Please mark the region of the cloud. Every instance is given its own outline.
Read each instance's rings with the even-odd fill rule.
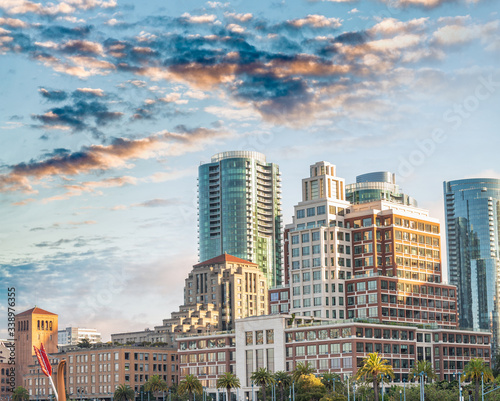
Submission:
[[[44,88],[39,88],[39,92],[42,96],[43,97],[49,101],[55,102],[59,102],[64,100],[67,99],[68,95],[65,91],[59,90],[48,90]]]
[[[52,16],[62,14],[71,14],[78,10],[87,10],[95,8],[111,8],[116,6],[116,0],[65,0],[55,4],[50,2],[46,5],[26,0],[2,0],[0,3],[0,9],[2,9],[9,14],[24,14],[31,13],[48,16]]]
[[[480,39],[485,42],[489,43],[493,35],[499,34],[500,20],[496,20],[483,24],[471,24],[465,25],[461,23],[456,23],[449,25],[445,25],[434,32],[433,37],[436,44],[443,46],[455,46],[467,44],[473,41]]]
[[[0,17],[0,25],[6,25],[12,28],[24,28],[28,27],[28,24],[25,22],[19,19],[9,18]]]
[[[118,120],[123,116],[123,112],[114,111],[110,111],[105,103],[95,100],[89,101],[81,100],[77,100],[72,104],[53,108],[40,115],[33,115],[32,118],[43,123],[40,127],[45,129],[56,128],[60,129],[63,128],[79,131],[85,129],[95,129],[106,125],[110,122]],[[89,120],[94,120],[94,125],[89,125]]]
[[[338,28],[342,26],[342,20],[338,18],[328,18],[322,15],[308,15],[307,17],[288,21],[288,24],[296,28],[302,28],[308,26],[315,28]]]
[[[105,96],[104,95],[104,91],[102,89],[98,88],[95,89],[91,88],[77,88],[76,92],[81,93],[92,96],[101,97]]]
[[[186,12],[180,16],[179,21],[187,23],[196,24],[203,24],[212,23],[216,20],[216,16],[212,14],[194,15],[192,15]]]
[[[10,167],[10,171],[0,176],[0,191],[22,191],[30,193],[36,193],[33,186],[39,184],[41,180],[47,179],[58,176],[74,176],[84,174],[101,172],[113,169],[133,168],[132,160],[149,159],[159,157],[176,156],[200,150],[208,144],[228,136],[229,133],[201,128],[189,130],[184,127],[178,127],[179,133],[165,131],[140,139],[115,138],[110,145],[92,145],[77,152],[54,155],[40,161],[32,161],[28,163],[21,163]],[[67,189],[79,191],[83,191],[90,187],[102,186],[103,182],[72,187],[68,185]],[[104,181],[104,185],[114,185],[117,181],[110,180]]]

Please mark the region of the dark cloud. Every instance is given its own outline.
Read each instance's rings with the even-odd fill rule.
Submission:
[[[90,34],[94,27],[91,25],[69,28],[64,26],[56,25],[52,25],[50,26],[43,26],[40,33],[41,37],[45,39],[55,40],[76,39],[81,39],[86,37]]]
[[[110,122],[118,120],[123,116],[123,112],[110,111],[105,103],[95,100],[91,101],[77,100],[73,104],[50,109],[41,115],[32,115],[33,119],[41,122],[45,128],[56,127],[64,127],[69,128],[75,131],[79,131],[85,129],[90,129],[104,126]],[[94,123],[94,126],[91,125],[91,119]]]
[[[164,207],[179,204],[179,200],[177,199],[154,199],[136,204],[132,206],[139,207],[148,207],[146,208]]]
[[[42,97],[52,102],[59,102],[64,100],[67,99],[68,95],[65,91],[59,90],[49,90],[44,88],[40,88],[39,91]]]

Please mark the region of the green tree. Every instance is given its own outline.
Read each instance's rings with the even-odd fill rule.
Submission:
[[[420,360],[422,361],[417,361],[417,362],[410,371],[409,378],[413,378],[418,377],[422,371],[429,379],[429,381],[432,381],[432,379],[436,379],[437,377],[431,362],[424,360]]]
[[[182,394],[186,394],[187,392],[189,399],[193,398],[191,396],[195,394],[195,393],[200,394],[203,392],[203,387],[201,383],[194,375],[189,374],[179,383],[178,388],[178,393]]]
[[[16,388],[13,393],[12,398],[13,401],[29,401],[29,394],[28,390],[23,387],[20,386]]]
[[[321,379],[317,377],[313,373],[309,374],[301,375],[298,381],[297,386],[296,395],[297,401],[318,401],[323,398],[326,394],[326,388]]]
[[[293,381],[298,381],[301,376],[304,375],[314,374],[315,373],[315,369],[308,363],[310,362],[298,362],[293,372],[292,377]]]
[[[134,391],[130,386],[125,384],[122,384],[118,386],[118,387],[115,391],[113,397],[114,401],[129,401],[134,400],[135,396],[135,392]]]
[[[261,391],[262,395],[264,401],[266,401],[266,390],[268,385],[271,385],[275,383],[275,379],[274,378],[268,370],[264,368],[259,368],[258,370],[252,373],[251,377],[251,381],[255,384],[261,387]]]
[[[274,375],[275,382],[276,382],[279,388],[280,392],[280,401],[284,401],[284,392],[286,388],[290,386],[291,382],[291,377],[287,372],[283,371],[276,371]]]
[[[149,380],[145,383],[144,387],[145,391],[150,392],[152,392],[156,400],[157,398],[158,400],[159,392],[168,390],[168,386],[166,382],[158,375],[154,375],[149,378]]]
[[[373,383],[374,395],[374,400],[377,401],[379,400],[379,384],[382,379],[387,375],[394,379],[394,374],[392,366],[388,364],[387,360],[381,358],[379,354],[377,352],[371,353],[365,358],[363,360],[362,366],[358,370],[355,377],[355,380],[364,379]]]
[[[494,379],[492,372],[488,365],[485,364],[483,359],[479,358],[472,358],[467,364],[464,369],[466,379],[474,380],[475,386],[475,401],[479,401],[479,389],[482,376],[486,382]]]
[[[237,377],[237,376],[230,372],[225,372],[223,375],[219,376],[219,377],[216,384],[218,389],[219,388],[225,388],[227,393],[227,397],[226,401],[231,401],[231,389],[235,388],[236,389],[241,387],[240,382],[240,381]]]
[[[77,346],[80,348],[91,348],[92,344],[90,342],[88,338],[84,338],[79,342],[78,342]]]
[[[333,391],[334,387],[335,389],[335,393],[342,393],[344,386],[339,375],[335,373],[334,373],[327,372],[322,374],[321,379],[322,382],[329,391]]]

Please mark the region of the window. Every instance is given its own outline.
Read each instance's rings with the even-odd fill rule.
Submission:
[[[309,242],[309,233],[303,233],[301,237],[302,237],[302,243],[306,243]]]
[[[314,284],[313,287],[313,291],[315,294],[320,293],[322,292],[321,288],[321,284]]]
[[[303,209],[299,209],[301,210],[297,210],[297,217],[298,219],[306,217],[305,216],[305,210]]]
[[[315,254],[320,254],[321,250],[320,245],[313,245],[312,248],[312,253]]]
[[[324,206],[318,206],[317,209],[317,215],[322,215],[326,213],[326,207]]]
[[[303,294],[306,295],[310,294],[311,292],[311,287],[310,285],[307,285],[303,286]]]
[[[298,257],[300,256],[300,252],[299,248],[292,248],[292,257]]]
[[[321,280],[321,271],[317,270],[319,271],[314,271],[313,274],[313,280]]]
[[[293,273],[292,278],[293,283],[297,283],[300,282],[300,274],[294,274]]]
[[[315,216],[315,208],[313,207],[311,208],[307,208],[307,217],[310,217]]]
[[[320,232],[318,231],[314,231],[316,232],[312,232],[312,241],[319,241],[320,239]]]
[[[306,307],[310,307],[311,305],[311,299],[309,298],[305,299],[303,301],[303,306]]]
[[[291,239],[291,243],[294,244],[298,244],[299,242],[299,235],[292,235]]]
[[[310,281],[310,272],[304,272],[302,275],[302,280],[305,282]]]
[[[310,247],[308,246],[304,247],[302,247],[302,255],[305,256],[310,255]]]
[[[253,343],[253,333],[252,331],[248,331],[247,333],[246,331],[246,345],[252,345]]]

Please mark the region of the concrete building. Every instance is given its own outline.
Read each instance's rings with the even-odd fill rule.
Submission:
[[[175,344],[175,336],[180,333],[185,334],[196,334],[233,329],[235,320],[242,317],[263,315],[268,313],[268,295],[266,277],[256,264],[227,254],[223,254],[194,266],[185,281],[184,298],[184,304],[179,307],[179,311],[171,313],[171,318],[164,319],[161,326],[156,326],[154,330],[129,333],[117,333],[111,335],[112,341],[123,344],[130,344],[146,342],[152,343],[163,342],[171,345]]]
[[[16,365],[15,377],[16,387],[24,385],[24,377],[28,374],[29,366],[33,364],[34,350],[35,345],[38,349],[42,343],[49,354],[57,353],[58,327],[58,316],[55,314],[42,309],[35,306],[35,307],[24,312],[20,313],[15,316],[15,326],[16,324],[15,339],[16,348],[15,357],[15,367]]]
[[[460,319],[460,327],[486,329],[493,332],[493,344],[496,353],[500,344],[499,312],[500,308],[500,285],[499,281],[500,273],[500,179],[474,178],[444,182],[444,196],[446,215],[448,262],[448,275],[452,284],[458,287],[458,307]]]
[[[269,287],[283,284],[282,262],[281,178],[278,165],[266,162],[266,156],[258,152],[242,151],[232,151],[215,154],[209,163],[204,163],[199,166],[198,191],[199,199],[199,260],[203,261],[211,259],[225,253],[256,263],[265,275]]]
[[[280,314],[268,316],[252,317],[236,320],[236,330],[207,335],[178,337],[180,380],[188,374],[196,375],[207,389],[208,393],[217,394],[216,383],[217,377],[227,371],[235,373],[241,382],[242,388],[235,392],[239,400],[251,400],[253,390],[250,379],[251,374],[259,368],[268,368],[271,372],[282,371],[293,372],[298,362],[308,362],[318,374],[332,372],[352,377],[368,353],[377,352],[392,365],[395,373],[394,384],[409,380],[408,374],[416,361],[425,360],[431,362],[440,380],[453,380],[457,371],[462,371],[466,363],[472,358],[483,358],[487,363],[491,363],[491,333],[441,328],[435,325],[385,324],[375,319],[355,319],[340,321],[332,321]]]
[[[293,223],[286,227],[288,235],[288,251],[287,256],[290,272],[290,311],[297,315],[337,319],[345,319],[345,280],[352,276],[351,230],[346,228],[344,222],[345,212],[350,205],[345,198],[345,187],[344,180],[336,176],[336,167],[328,162],[318,162],[310,167],[310,176],[302,180],[302,200],[294,208]]]
[[[15,343],[10,341],[4,340],[0,340],[0,401],[6,401],[12,396],[12,392],[15,388],[15,377],[14,373],[15,369],[15,364],[12,363],[14,357],[15,347]]]
[[[82,341],[83,339],[87,339],[91,344],[100,343],[102,339],[101,337],[101,333],[98,333],[96,329],[92,329],[73,327],[67,327],[66,329],[58,331],[58,346],[71,345],[75,345]]]
[[[178,374],[177,351],[171,348],[163,347],[94,346],[90,348],[79,348],[49,355],[53,368],[56,373],[58,361],[66,360],[65,382],[67,391],[71,399],[92,400],[98,399],[112,401],[115,389],[121,384],[129,385],[137,393],[152,375],[159,375],[170,387],[178,382]],[[27,372],[23,377],[23,386],[29,391],[30,399],[49,400],[52,394],[52,390],[48,380],[40,371],[34,356],[32,362],[29,366]],[[57,379],[57,375],[54,373],[52,378]]]

